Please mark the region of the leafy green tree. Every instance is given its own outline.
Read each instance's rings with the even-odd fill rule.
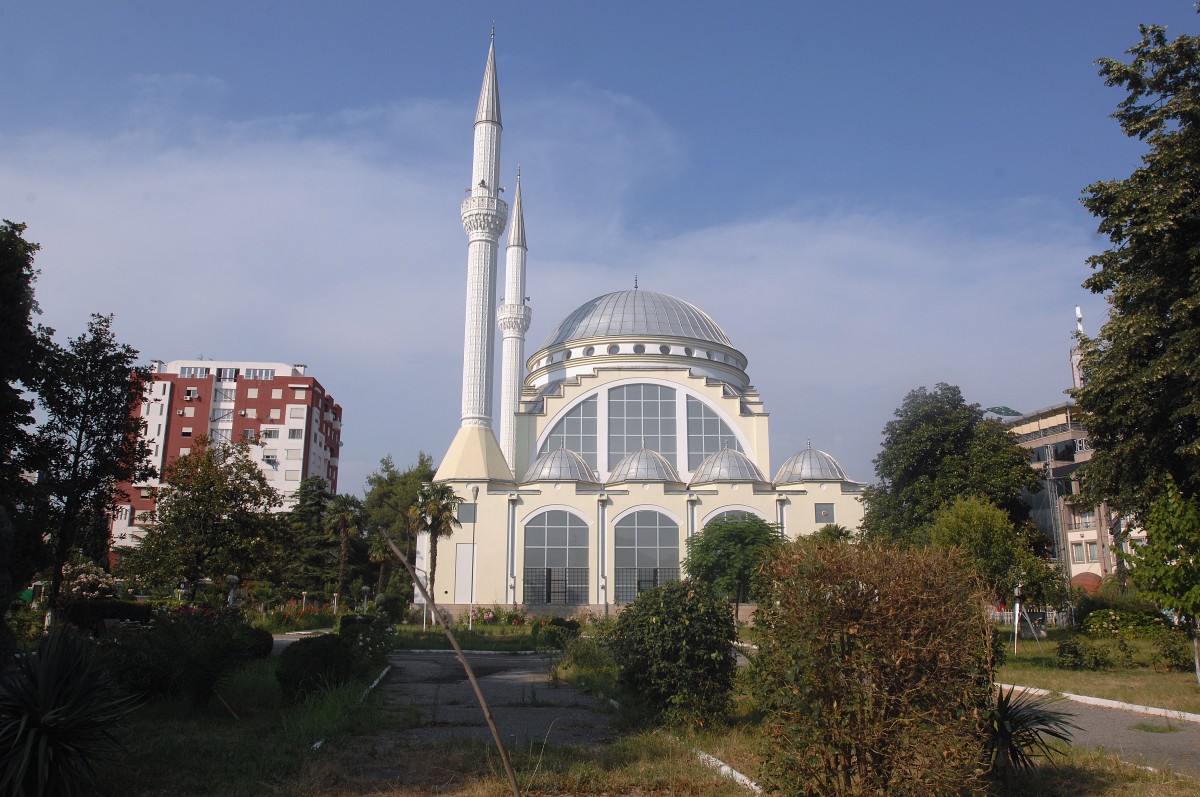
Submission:
[[[44,554],[40,530],[27,516],[31,485],[25,477],[32,403],[24,394],[22,386],[33,383],[42,358],[39,335],[33,324],[33,315],[38,312],[33,287],[37,272],[32,263],[40,245],[24,240],[25,225],[4,220],[0,227],[0,667],[15,653],[15,638],[3,618],[17,588],[31,580]]]
[[[318,475],[301,480],[296,493],[296,502],[288,514],[277,554],[279,563],[279,579],[282,586],[294,594],[303,591],[317,594],[336,577],[339,560],[339,541],[330,532],[327,521],[328,510],[333,496],[329,493],[326,480]]]
[[[93,315],[86,332],[62,347],[48,337],[44,341],[44,368],[33,383],[45,421],[37,427],[32,453],[38,472],[35,503],[39,521],[50,539],[51,566],[51,606],[56,602],[62,582],[62,568],[77,549],[96,561],[104,560],[108,543],[108,521],[123,495],[119,483],[144,480],[154,473],[148,462],[150,448],[142,434],[145,423],[137,409],[150,376],[147,368],[136,365],[138,350],[117,341],[112,329],[112,316]]]
[[[428,577],[428,590],[430,595],[436,595],[434,590],[437,560],[438,539],[453,534],[454,528],[460,526],[457,516],[457,511],[462,499],[454,492],[453,487],[447,484],[430,483],[422,486],[408,512],[411,526],[415,534],[426,530],[430,536],[430,547]]]
[[[778,527],[750,514],[713,520],[697,534],[686,540],[687,555],[684,565],[689,577],[697,581],[710,584],[722,595],[735,602],[740,610],[740,604],[748,600],[752,580],[760,568],[763,558],[771,547],[784,539]]]
[[[1143,594],[1163,607],[1174,610],[1181,621],[1192,627],[1196,678],[1200,683],[1200,645],[1195,637],[1200,631],[1200,523],[1200,501],[1185,497],[1171,478],[1167,476],[1164,494],[1151,504],[1145,523],[1146,542],[1129,553],[1134,581]]]
[[[879,482],[865,490],[866,510],[862,527],[866,538],[883,542],[921,543],[936,512],[960,497],[971,494],[1005,511],[1015,526],[1026,522],[1030,512],[1021,498],[1022,490],[1036,492],[1042,486],[1025,453],[996,419],[985,419],[979,404],[966,404],[959,387],[939,383],[932,392],[922,387],[908,393],[893,420],[886,424],[881,452],[874,461]]]
[[[1112,242],[1108,250],[1087,260],[1094,271],[1083,286],[1108,297],[1108,319],[1096,338],[1080,337],[1084,383],[1075,393],[1094,453],[1082,469],[1084,494],[1096,501],[1106,500],[1127,513],[1143,513],[1171,476],[1183,496],[1200,495],[1200,324],[1200,178],[1200,38],[1185,35],[1169,41],[1162,26],[1141,26],[1141,41],[1128,51],[1130,63],[1101,58],[1099,72],[1109,86],[1122,87],[1127,93],[1114,115],[1126,135],[1146,143],[1141,165],[1126,179],[1095,182],[1086,189],[1082,204],[1100,220],[1098,230]]]
[[[393,557],[380,530],[384,532],[400,545],[406,545],[410,553],[415,543],[415,534],[408,513],[423,485],[432,482],[435,474],[431,455],[420,451],[416,463],[403,471],[397,469],[390,454],[380,461],[380,469],[367,477],[367,489],[364,499],[364,531],[366,536],[370,561],[378,566],[377,593],[383,590]],[[407,572],[401,569],[402,577],[407,579]]]
[[[148,585],[171,586],[185,581],[193,592],[197,583],[208,577],[221,584],[229,573],[245,578],[261,575],[270,564],[279,521],[270,511],[281,504],[280,498],[251,457],[246,443],[213,445],[206,436],[194,438],[190,452],[168,463],[163,474],[164,487],[160,491],[150,526],[140,545],[121,563],[121,574],[142,580]]]
[[[813,533],[812,538],[818,541],[828,543],[833,543],[852,542],[855,536],[853,531],[839,524],[834,523],[830,523],[823,526]]]
[[[962,548],[974,564],[994,600],[1011,594],[1018,583],[1022,585],[1022,595],[1041,603],[1053,602],[1061,596],[1062,577],[1057,568],[1036,555],[1028,526],[1018,529],[1003,511],[974,496],[965,496],[936,512],[928,533],[930,541],[934,546]]]

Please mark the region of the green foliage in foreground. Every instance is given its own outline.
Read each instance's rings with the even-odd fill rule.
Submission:
[[[729,606],[710,586],[685,579],[643,592],[618,616],[609,638],[613,653],[620,667],[622,684],[641,699],[646,708],[670,721],[701,725],[723,716],[728,710],[736,663],[733,647],[736,637],[736,626]]]
[[[109,678],[88,641],[59,631],[44,638],[33,655],[20,658],[15,668],[0,676],[0,793],[16,795],[70,795],[95,793],[94,763],[106,757],[112,757],[122,751],[118,733],[136,703]]]

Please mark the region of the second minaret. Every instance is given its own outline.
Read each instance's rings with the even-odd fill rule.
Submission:
[[[515,422],[523,380],[525,335],[531,324],[531,309],[526,305],[525,288],[526,256],[527,250],[522,206],[520,172],[519,168],[507,248],[504,304],[498,308],[498,324],[502,334],[502,360],[500,424],[500,447],[514,475],[519,479],[521,475],[516,462],[516,445]]]

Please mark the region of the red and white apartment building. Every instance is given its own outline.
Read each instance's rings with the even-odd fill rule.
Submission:
[[[194,439],[205,435],[215,444],[244,441],[271,486],[283,496],[282,512],[292,507],[300,481],[313,475],[325,478],[329,492],[336,492],[341,441],[342,408],[315,378],[307,375],[303,364],[201,360],[156,361],[152,363],[152,379],[138,411],[147,424],[143,433],[151,448],[151,461],[159,475],[176,458],[190,452]],[[160,481],[156,478],[143,483],[122,485],[129,499],[119,507],[112,524],[111,541],[114,551],[136,545],[145,531],[145,514],[154,508]]]

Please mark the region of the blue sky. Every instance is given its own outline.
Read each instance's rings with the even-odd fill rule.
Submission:
[[[750,360],[749,372],[771,412],[773,467],[807,443],[834,453],[854,478],[871,481],[882,428],[909,389],[942,381],[960,385],[969,401],[1033,410],[1063,400],[1076,303],[1093,333],[1103,319],[1104,301],[1082,290],[1087,257],[1105,246],[1077,199],[1087,183],[1128,175],[1142,151],[1108,118],[1121,96],[1097,77],[1094,59],[1120,56],[1138,40],[1138,23],[1167,24],[1170,34],[1197,33],[1200,21],[1189,2],[915,3],[400,3],[362,2],[0,3],[0,71],[8,85],[0,109],[0,216],[29,224],[28,237],[43,244],[37,290],[45,324],[76,335],[91,312],[115,312],[117,333],[149,359],[204,357],[302,362],[346,408],[340,490],[358,493],[367,474],[389,453],[403,466],[423,450],[440,459],[458,424],[465,242],[456,211],[470,172],[471,124],[494,18],[504,127],[502,162],[509,181],[522,164],[534,320],[527,349],[531,354],[559,320],[590,297],[633,285],[681,296],[709,312]]]

